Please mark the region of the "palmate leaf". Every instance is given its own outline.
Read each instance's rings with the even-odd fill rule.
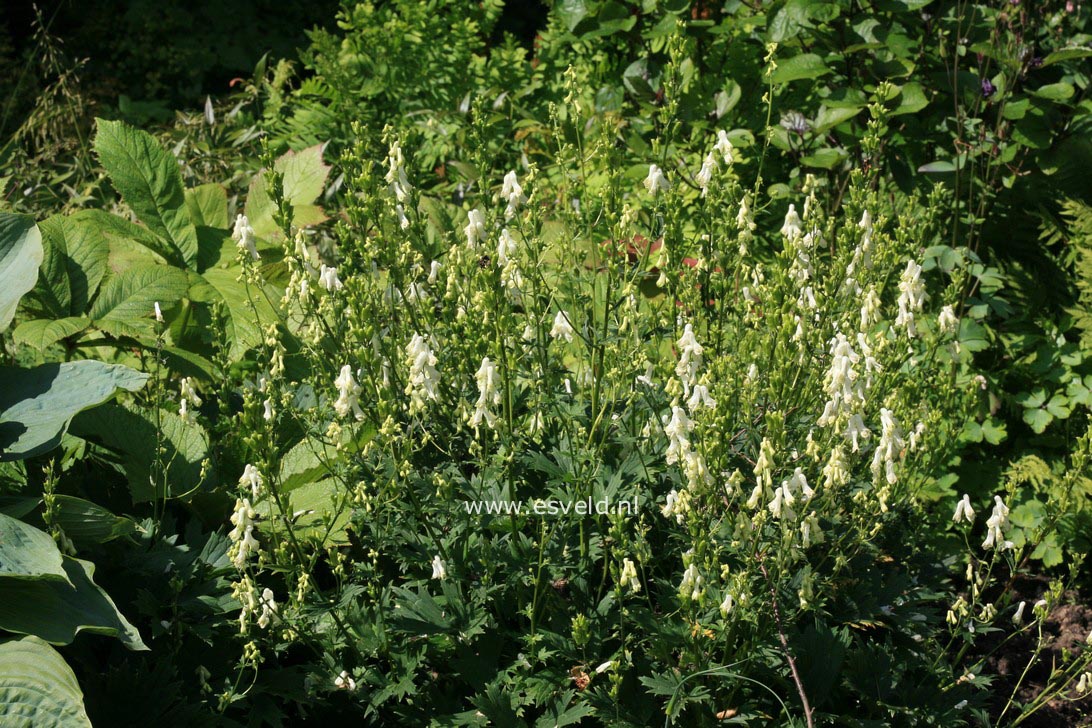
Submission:
[[[6,213],[0,213],[0,331],[6,330],[14,316],[18,303],[23,296],[34,288],[44,253],[39,229],[30,216]]]
[[[59,653],[44,641],[29,636],[0,642],[0,715],[4,715],[4,725],[13,728],[92,728],[83,704],[83,696],[74,674]]]
[[[190,264],[195,260],[198,248],[196,231],[187,208],[178,162],[149,134],[120,122],[98,119],[94,147],[113,184],[136,215],[151,231],[168,242],[186,264]]]
[[[131,650],[148,650],[138,632],[117,609],[110,597],[93,581],[94,565],[90,562],[65,556],[62,563],[69,582],[39,579],[11,579],[0,577],[0,629],[19,634],[31,634],[53,644],[70,644],[79,632],[84,631],[115,637]]]
[[[121,390],[136,391],[147,381],[148,375],[123,366],[86,360],[57,364],[46,364],[30,369],[0,367],[0,380],[6,383],[0,394],[0,461],[23,459],[48,451],[58,444],[70,421],[77,413],[105,402]]]

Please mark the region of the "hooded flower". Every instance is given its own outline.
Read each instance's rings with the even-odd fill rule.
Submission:
[[[359,405],[359,396],[361,389],[354,377],[350,365],[345,364],[341,369],[339,375],[335,380],[334,384],[338,391],[338,397],[334,404],[334,409],[338,416],[344,418],[351,412],[358,421],[364,419],[364,414]]]
[[[480,210],[473,209],[468,212],[468,222],[464,229],[467,240],[467,246],[470,248],[476,248],[479,242],[486,238],[486,234],[484,217]]]
[[[236,219],[232,235],[232,239],[236,241],[237,249],[246,251],[253,260],[259,260],[260,257],[256,249],[255,240],[255,233],[253,229],[250,225],[247,217],[243,214],[239,214]]]
[[[550,335],[554,340],[563,339],[567,342],[573,342],[574,330],[569,322],[567,315],[564,311],[559,311],[556,315],[550,331]]]
[[[650,195],[654,196],[659,192],[668,190],[672,187],[657,164],[651,164],[646,178],[643,183]]]
[[[515,171],[510,171],[505,175],[502,186],[501,195],[507,202],[505,214],[506,219],[511,219],[526,200],[523,194],[523,190],[518,181]]]

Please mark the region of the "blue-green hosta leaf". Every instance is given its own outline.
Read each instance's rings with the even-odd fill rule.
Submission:
[[[93,580],[94,563],[64,556],[63,567],[70,582],[0,578],[0,629],[19,634],[33,635],[50,643],[59,645],[70,644],[79,632],[84,631],[115,637],[131,650],[147,650],[136,628],[120,613],[112,600]]]
[[[62,556],[52,537],[48,534],[11,516],[0,513],[0,579],[29,579],[67,582],[69,578],[63,568]]]
[[[92,728],[83,704],[83,695],[74,674],[61,655],[47,643],[35,637],[28,636],[0,642],[0,715],[4,716],[5,724],[11,728]]]
[[[6,330],[14,316],[18,303],[23,296],[34,288],[38,275],[38,270],[43,260],[44,254],[39,228],[30,216],[6,213],[0,213],[0,331]]]
[[[81,332],[91,325],[91,320],[84,316],[77,316],[52,320],[40,319],[25,321],[15,328],[12,335],[16,344],[20,346],[30,346],[38,350],[42,351],[59,341]]]
[[[135,266],[107,279],[88,314],[97,326],[116,335],[140,336],[154,333],[154,305],[158,302],[164,310],[172,307],[188,293],[191,278],[187,272],[171,266],[142,264]]]
[[[169,243],[185,263],[191,264],[197,256],[197,236],[187,208],[178,162],[148,133],[129,126],[123,122],[98,119],[94,147],[115,188],[120,192],[124,200],[148,229]]]
[[[77,413],[105,402],[121,390],[136,391],[147,381],[148,375],[123,366],[88,360],[55,364],[46,364],[30,369],[0,367],[0,380],[6,384],[0,391],[0,461],[22,459],[46,452],[58,444],[70,421]]]

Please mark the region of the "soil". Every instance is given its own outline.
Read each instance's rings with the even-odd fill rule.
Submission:
[[[1044,648],[1039,658],[1029,671],[1016,695],[1020,703],[1027,704],[1040,694],[1046,685],[1053,664],[1061,664],[1064,652],[1075,656],[1092,631],[1092,607],[1084,606],[1092,602],[1075,592],[1066,592],[1048,616],[1043,628]],[[1012,692],[1035,649],[1037,636],[1034,630],[1028,630],[1008,643],[987,659],[987,670],[998,677],[992,689],[998,701],[993,707],[994,720]],[[1069,693],[1049,701],[1021,724],[1030,728],[1092,727],[1092,692],[1079,700],[1064,699],[1076,697],[1076,691],[1071,689]],[[1025,619],[1031,620],[1032,606],[1045,590],[1046,584],[1028,580],[1018,586],[1018,600],[1026,600]]]

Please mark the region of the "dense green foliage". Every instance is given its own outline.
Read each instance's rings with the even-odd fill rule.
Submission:
[[[1092,689],[1092,620],[1078,602],[1088,591],[1092,437],[1092,191],[1083,172],[1092,154],[1088,10],[1073,2],[790,1],[556,0],[529,45],[514,35],[511,3],[343,2],[336,24],[313,30],[297,61],[268,57],[230,94],[141,131],[157,115],[96,102],[81,85],[82,70],[41,34],[40,94],[2,144],[0,193],[0,712],[18,725],[263,724],[350,720],[370,725],[1004,725],[1079,722]],[[189,42],[148,47],[156,35],[110,51],[196,74]],[[127,21],[146,24],[151,12],[138,2]],[[633,512],[595,512],[595,503],[624,504]]]

